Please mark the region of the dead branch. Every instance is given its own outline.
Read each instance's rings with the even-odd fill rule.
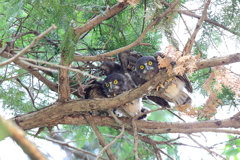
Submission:
[[[133,119],[132,117],[132,125],[133,129],[134,143],[134,149],[133,149],[135,156],[135,160],[139,160],[138,153],[138,134],[137,127],[135,121],[134,117]]]
[[[103,80],[101,79],[103,78],[97,77],[86,72],[84,72],[78,69],[76,69],[69,67],[65,66],[52,63],[44,61],[32,59],[21,57],[19,59],[27,61],[36,62],[46,64],[60,68],[70,70],[68,71],[73,71],[78,73],[82,73],[81,74],[89,77],[92,78],[99,80]]]
[[[42,82],[51,90],[57,92],[58,90],[58,84],[55,83],[51,81],[46,78],[36,70],[34,69],[33,68],[22,61],[18,59],[13,62],[18,65],[20,67],[24,69],[30,73]],[[1,56],[5,58],[9,58],[14,56],[13,55],[6,52],[4,52]]]
[[[44,139],[51,142],[56,143],[60,145],[65,146],[72,149],[85,153],[90,155],[94,157],[98,157],[96,155],[92,154],[92,153],[82,149],[75,147],[74,147],[70,145],[69,146],[69,142],[64,142],[50,138],[38,136],[35,137],[39,138]],[[107,160],[107,159],[99,157],[102,159]]]

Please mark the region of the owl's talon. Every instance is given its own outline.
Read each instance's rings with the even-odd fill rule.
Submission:
[[[156,87],[156,91],[159,91],[159,88],[166,88],[161,84],[160,84]]]
[[[110,96],[112,95],[107,95],[108,98],[112,97]]]
[[[116,96],[115,92],[114,94],[114,98]]]
[[[171,78],[165,81],[169,82],[173,80],[173,79],[174,78]]]

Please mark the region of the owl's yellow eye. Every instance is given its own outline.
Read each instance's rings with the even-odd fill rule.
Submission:
[[[109,83],[105,83],[105,86],[108,87],[111,85]]]
[[[151,60],[150,62],[149,60],[148,65],[152,65],[153,64]]]
[[[114,84],[118,84],[118,80],[114,80],[113,82]]]
[[[140,69],[144,69],[144,65],[140,65],[139,67]]]

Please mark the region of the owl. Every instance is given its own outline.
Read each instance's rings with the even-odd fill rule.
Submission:
[[[131,82],[129,82],[127,78],[122,74],[118,73],[112,73],[105,78],[102,84],[102,87],[104,92],[107,97],[114,97],[132,88],[131,86]],[[140,98],[138,98],[129,103],[122,105],[115,110],[115,113],[118,114],[123,115],[121,116],[127,117],[127,114],[131,115],[129,116],[134,116],[140,113],[148,111],[148,108],[144,107],[143,108],[142,99]],[[147,117],[148,116],[144,115],[140,117],[137,119],[142,119]]]
[[[115,62],[108,61],[104,61],[100,66],[101,75],[105,75],[107,76],[115,72],[120,72],[121,74],[121,65]]]
[[[142,56],[140,53],[127,50],[129,51],[125,51],[118,54],[118,58],[120,62],[120,64],[115,62],[106,61],[102,63],[100,67],[101,75],[105,75],[107,76],[113,73],[118,73],[123,74],[126,78],[128,82],[131,82],[131,88],[135,88],[140,84],[142,84],[146,82],[146,80],[145,80],[139,76],[135,69],[135,66],[138,59],[142,57]],[[170,106],[166,100],[158,96],[145,96],[144,99],[148,99],[163,107],[164,108],[170,108]]]
[[[167,97],[176,105],[191,103],[191,99],[188,94],[183,91],[184,86],[189,92],[192,92],[192,88],[190,83],[186,75],[182,76],[177,76],[170,80],[167,80],[163,85],[164,90],[163,95]],[[158,67],[158,63],[156,59],[152,56],[146,56],[139,58],[136,64],[135,70],[139,76],[140,77],[146,81],[147,81],[153,78],[159,71]]]

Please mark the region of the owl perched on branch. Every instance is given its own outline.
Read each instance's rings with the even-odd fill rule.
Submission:
[[[168,97],[168,99],[176,105],[187,104],[187,103],[190,104],[191,103],[191,99],[189,95],[183,91],[184,86],[188,91],[188,92],[192,93],[192,87],[186,75],[182,75],[184,76],[177,76],[164,82],[164,84],[159,84],[159,87],[163,89],[163,95],[167,97]],[[159,72],[158,63],[158,62],[155,57],[151,56],[146,56],[139,58],[138,61],[137,60],[135,69],[137,73],[140,77],[146,81],[150,80],[151,79]]]
[[[138,86],[136,85],[142,84],[146,82],[146,80],[145,80],[139,76],[135,69],[135,66],[138,59],[142,57],[143,56],[139,53],[131,51],[127,51],[119,53],[118,57],[121,64],[121,65],[115,62],[103,62],[100,67],[102,74],[107,76],[112,73],[120,73],[124,75],[131,84],[131,87],[135,88]],[[164,108],[170,108],[170,106],[166,100],[158,96],[145,96],[144,99],[146,99],[146,98],[151,100]]]
[[[104,92],[107,97],[114,97],[121,94],[122,93],[131,89],[131,83],[123,74],[117,73],[112,73],[105,78],[102,84],[102,87]],[[117,108],[116,107],[115,113],[123,116],[127,118],[128,114],[133,117],[134,116],[140,113],[142,113],[148,111],[149,109],[145,107],[143,107],[142,100],[143,99],[140,98],[136,99],[131,102],[124,104]],[[147,115],[144,115],[140,117],[137,119],[142,119],[147,117]]]

